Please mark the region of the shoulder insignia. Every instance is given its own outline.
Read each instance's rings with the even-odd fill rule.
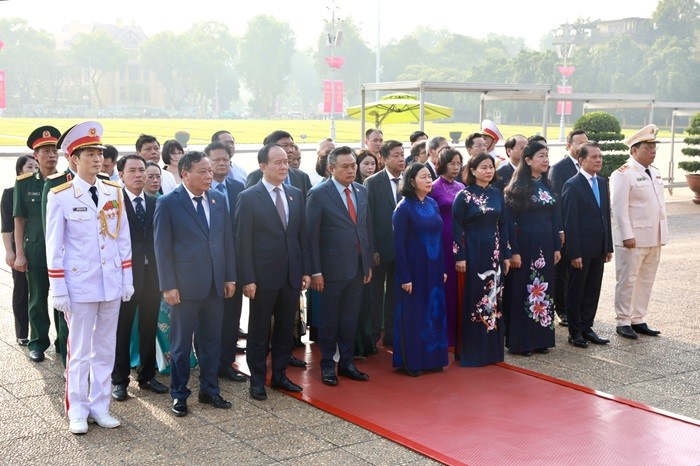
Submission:
[[[72,180],[57,186],[50,189],[50,191],[56,194],[67,189],[72,186]]]
[[[107,174],[103,172],[99,172],[97,175],[97,178],[104,181],[106,180],[110,180],[110,176]]]
[[[621,166],[617,171],[621,172],[621,173],[625,171],[629,168],[629,166],[625,164],[626,165]]]
[[[30,172],[29,173],[25,173],[17,176],[15,180],[20,181],[31,177],[36,173]]]
[[[53,174],[49,176],[48,177],[49,180],[54,180],[59,178],[65,176],[65,173],[63,172],[60,172]]]
[[[107,180],[102,180],[103,183],[110,186],[117,188],[119,188],[121,187],[119,183],[115,181]]]

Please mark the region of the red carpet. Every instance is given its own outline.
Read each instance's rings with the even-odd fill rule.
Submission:
[[[454,362],[441,373],[425,373],[416,379],[391,369],[391,354],[385,351],[355,364],[370,375],[370,382],[358,382],[342,377],[336,387],[325,386],[320,382],[319,355],[316,345],[311,345],[305,354],[303,348],[295,351],[295,355],[309,362],[307,370],[290,367],[287,372],[290,379],[304,387],[303,393],[295,396],[317,407],[441,462],[458,465],[532,464],[623,465],[657,464],[700,465],[700,422],[654,409],[632,401],[617,398],[560,380],[505,364],[480,368],[461,368]],[[245,370],[245,357],[239,357],[240,368]]]

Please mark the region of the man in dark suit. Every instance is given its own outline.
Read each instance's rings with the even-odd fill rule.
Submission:
[[[251,373],[250,396],[257,400],[265,400],[267,396],[264,386],[267,369],[266,362],[272,317],[274,316],[274,332],[271,340],[272,368],[271,387],[294,392],[302,391],[301,387],[290,380],[286,374],[293,343],[293,332],[296,313],[299,309],[299,295],[310,283],[310,264],[304,207],[305,203],[301,190],[283,183],[288,173],[288,155],[282,147],[272,143],[264,146],[258,153],[258,160],[263,177],[257,184],[239,194],[235,217],[236,248],[240,281],[243,287],[243,294],[250,299],[250,313],[248,331],[246,358]]]
[[[568,134],[566,147],[569,152],[567,156],[552,166],[550,170],[549,177],[554,187],[555,194],[559,203],[560,215],[561,213],[561,199],[563,184],[579,172],[579,164],[577,154],[579,146],[589,141],[584,130],[574,130]],[[562,250],[562,256],[557,265],[554,303],[555,301],[555,310],[560,320],[560,326],[568,326],[567,311],[566,312],[567,300],[566,296],[569,276],[569,260],[565,246]],[[561,246],[565,245],[566,239],[562,222],[559,228],[560,232]]]
[[[111,376],[113,386],[112,391],[112,398],[118,401],[126,401],[130,370],[130,337],[136,311],[138,307],[139,350],[140,362],[137,379],[140,388],[161,394],[168,392],[168,387],[156,380],[156,351],[155,344],[160,302],[160,297],[153,236],[153,221],[156,203],[156,197],[143,192],[146,165],[145,158],[132,153],[121,158],[117,165],[117,171],[124,185],[123,192],[124,205],[129,224],[132,252],[132,270],[135,290],[131,300],[121,303],[117,331],[114,367]]]
[[[519,134],[513,136],[507,140],[504,145],[508,159],[500,164],[497,170],[498,180],[492,185],[502,191],[503,191],[510,181],[517,166],[520,162],[523,151],[528,142],[524,136]]]
[[[380,154],[386,168],[364,180],[364,184],[368,192],[368,201],[371,218],[374,269],[371,282],[372,298],[372,337],[375,344],[380,340],[383,323],[384,333],[383,346],[393,346],[394,281],[395,255],[392,226],[392,220],[393,212],[400,197],[398,186],[400,178],[405,166],[402,143],[391,139],[382,144]]]
[[[567,309],[569,329],[569,343],[577,347],[584,348],[588,346],[588,342],[595,344],[608,344],[609,340],[601,338],[594,332],[592,328],[598,305],[605,263],[611,261],[613,249],[611,229],[610,202],[607,181],[597,175],[602,168],[602,155],[597,142],[588,142],[579,146],[578,157],[580,168],[579,173],[564,184],[562,192],[563,208],[563,217],[567,254],[570,260],[569,279],[567,294]]]
[[[280,130],[276,130],[267,136],[263,141],[263,145],[271,144],[275,144],[283,148],[288,158],[294,156],[294,142],[290,133]],[[307,194],[311,187],[310,177],[303,171],[288,167],[287,176],[284,181],[284,184],[293,186],[302,191],[302,196],[306,199]],[[247,176],[245,187],[248,188],[258,183],[263,177],[262,169],[256,169]]]
[[[240,325],[240,319],[242,307],[242,287],[238,286],[232,297],[224,299],[223,318],[221,329],[221,348],[218,372],[219,377],[225,378],[237,382],[245,382],[247,378],[232,367],[237,350],[237,343]],[[213,174],[212,189],[221,192],[226,197],[226,204],[232,229],[234,222],[238,195],[244,190],[244,186],[241,182],[231,179],[228,175],[231,162],[231,155],[230,148],[222,142],[213,142],[206,147],[204,151],[211,161]],[[233,234],[235,245],[235,230]]]
[[[372,251],[370,240],[371,234],[368,209],[367,189],[359,183],[354,182],[357,166],[353,150],[345,145],[332,150],[328,157],[328,165],[332,176],[329,181],[318,185],[309,192],[306,210],[312,269],[311,287],[321,293],[323,306],[318,333],[318,341],[322,356],[320,364],[322,372],[322,382],[328,385],[337,385],[334,356],[338,347],[340,354],[337,374],[364,382],[369,379],[368,375],[358,370],[353,363],[354,345],[363,287],[371,279]]]
[[[223,399],[219,393],[217,374],[219,366],[223,299],[234,296],[237,279],[232,230],[224,196],[218,191],[210,189],[212,178],[210,161],[203,152],[191,151],[183,155],[178,164],[182,184],[157,200],[154,223],[156,260],[159,265],[159,282],[165,301],[173,307],[171,318],[171,394],[173,398],[172,410],[177,417],[187,415],[187,399],[191,393],[187,385],[190,373],[190,357],[193,335],[197,330],[199,344],[200,382],[199,401],[220,408],[231,408],[231,403]]]
[[[435,136],[428,141],[426,146],[428,158],[425,164],[431,175],[432,180],[436,180],[438,177],[436,164],[437,165],[439,154],[443,149],[450,147],[449,142],[445,137],[439,136]]]

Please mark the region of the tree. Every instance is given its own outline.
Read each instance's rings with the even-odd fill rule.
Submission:
[[[252,112],[261,115],[269,115],[274,113],[278,96],[284,92],[291,69],[291,61],[294,51],[294,35],[288,23],[266,15],[254,17],[249,23],[247,30],[241,40],[240,51],[240,61],[242,78],[247,88],[253,95],[250,105]]]
[[[95,30],[87,35],[85,33],[78,35],[71,45],[70,50],[71,57],[78,71],[85,66],[92,86],[93,93],[97,101],[97,108],[102,108],[102,100],[100,95],[99,86],[101,80],[106,72],[115,71],[128,62],[128,56],[125,50],[105,32],[100,30]]]
[[[698,31],[698,21],[700,14],[700,7],[696,0],[660,0],[651,18],[655,26],[656,31],[659,36],[672,36],[682,39],[687,39],[694,40],[696,31]]]
[[[603,166],[600,175],[607,179],[618,168],[623,165],[628,158],[627,154],[623,152],[615,152],[629,149],[624,143],[618,142],[624,139],[619,122],[613,115],[605,112],[593,112],[584,115],[579,118],[574,125],[573,130],[584,130],[590,140],[599,142],[601,151],[603,155]]]
[[[166,101],[167,106],[177,109],[183,106],[188,95],[187,88],[185,84],[185,76],[192,70],[188,65],[187,46],[186,48],[187,38],[182,35],[177,35],[171,32],[163,32],[152,37],[141,44],[139,51],[140,60],[143,65],[149,67],[155,74],[156,78],[165,89]]]

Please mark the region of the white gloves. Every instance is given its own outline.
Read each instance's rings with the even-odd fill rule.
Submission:
[[[69,312],[71,305],[70,299],[68,295],[64,295],[60,296],[53,296],[53,307],[61,312]]]
[[[134,293],[134,289],[133,285],[124,284],[123,286],[122,284],[122,302],[126,302],[130,300]]]

